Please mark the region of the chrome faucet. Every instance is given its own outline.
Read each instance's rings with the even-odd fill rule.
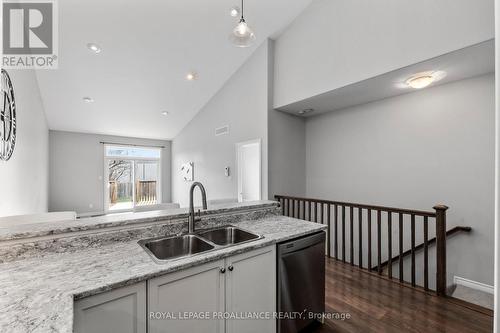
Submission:
[[[195,222],[198,220],[195,217],[194,207],[193,200],[194,188],[199,187],[202,195],[202,199],[203,209],[205,210],[207,209],[206,192],[204,186],[199,182],[194,182],[191,187],[190,190],[190,200],[189,211],[188,228],[189,234],[194,233],[195,229]]]

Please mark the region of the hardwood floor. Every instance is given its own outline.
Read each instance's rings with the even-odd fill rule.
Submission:
[[[452,300],[429,295],[374,276],[332,259],[327,259],[326,270],[326,311],[332,313],[337,312],[350,314],[351,318],[343,320],[326,320],[324,325],[308,331],[316,333],[345,332],[442,332],[472,332],[476,333],[493,331],[493,320],[492,316],[463,306]]]

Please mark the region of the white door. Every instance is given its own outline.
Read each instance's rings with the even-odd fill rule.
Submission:
[[[270,246],[265,248],[231,257],[226,259],[226,311],[230,313],[250,313],[259,314],[259,318],[233,319],[228,319],[226,326],[226,333],[276,333],[276,322],[274,319],[273,314],[276,308],[276,261],[275,246]]]
[[[222,313],[224,309],[224,259],[214,262],[155,278],[148,281],[148,312],[169,314],[165,317],[156,318],[149,316],[148,321],[148,332],[153,333],[224,333],[224,323],[223,318],[211,317],[215,313]],[[208,312],[211,318],[205,319],[198,317]]]
[[[261,200],[261,139],[254,140],[240,143],[237,144],[238,174],[238,198],[239,202]]]

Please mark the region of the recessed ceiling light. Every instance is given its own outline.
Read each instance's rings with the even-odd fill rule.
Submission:
[[[94,101],[94,99],[90,97],[83,97],[83,101],[86,103],[93,103]]]
[[[240,13],[240,8],[238,6],[234,6],[230,8],[230,16],[234,17],[238,17]]]
[[[305,109],[298,111],[299,116],[300,115],[304,115],[308,113],[310,113],[314,111],[314,109],[310,108],[309,109]]]
[[[160,113],[164,116],[167,116],[169,113],[166,111],[164,111]]]
[[[191,81],[196,80],[198,76],[196,72],[191,72],[186,75],[186,80]]]
[[[446,76],[446,73],[442,71],[427,71],[429,72],[424,72],[415,74],[406,80],[406,84],[410,87],[416,89],[421,89],[426,87],[442,79]]]
[[[102,50],[102,48],[98,45],[94,43],[88,43],[87,46],[88,49],[93,52],[97,54],[99,54]]]

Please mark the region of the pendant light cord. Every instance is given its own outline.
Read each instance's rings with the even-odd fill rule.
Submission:
[[[244,0],[241,0],[241,19],[244,19]]]

